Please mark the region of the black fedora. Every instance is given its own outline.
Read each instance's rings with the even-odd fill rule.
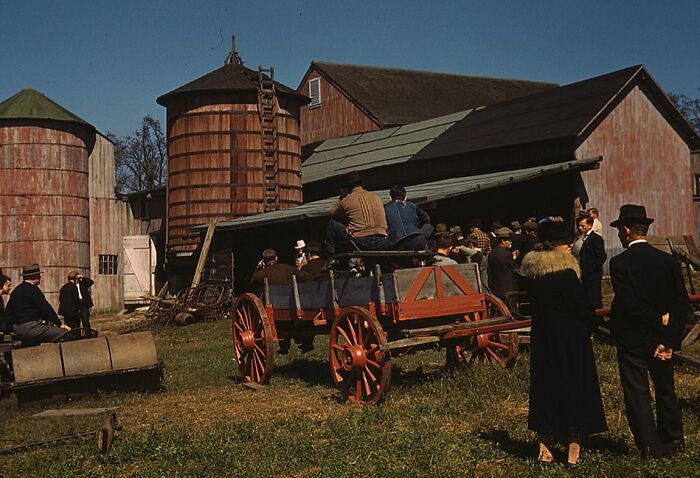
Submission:
[[[562,221],[544,221],[539,224],[538,231],[538,237],[540,242],[548,241],[549,242],[566,243],[567,244],[571,241],[573,234],[569,225]]]
[[[645,207],[641,205],[626,204],[621,206],[618,219],[610,223],[611,227],[625,226],[638,224],[647,225],[647,226],[653,223],[655,219],[647,217]]]
[[[41,272],[39,264],[32,264],[23,267],[22,274],[23,279],[35,279],[41,277]]]

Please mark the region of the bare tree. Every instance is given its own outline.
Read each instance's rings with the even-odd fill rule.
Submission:
[[[700,98],[691,98],[682,94],[674,94],[670,93],[669,97],[674,104],[694,129],[694,130],[700,134]]]
[[[117,182],[117,191],[124,193],[148,190],[165,185],[167,181],[167,140],[163,132],[159,121],[148,115],[143,118],[141,127],[132,134],[121,138],[111,134],[106,135],[115,143],[115,151]]]

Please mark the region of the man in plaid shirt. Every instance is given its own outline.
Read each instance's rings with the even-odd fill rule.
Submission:
[[[484,255],[488,254],[490,250],[490,238],[486,233],[481,230],[482,224],[481,219],[473,219],[470,226],[470,237],[476,241],[478,247]]]

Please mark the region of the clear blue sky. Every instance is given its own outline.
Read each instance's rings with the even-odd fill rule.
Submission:
[[[533,0],[511,1],[482,0],[446,1],[325,1],[295,0],[262,2],[246,1],[174,1],[152,0],[18,1],[0,0],[0,101],[31,85],[103,131],[124,135],[134,130],[144,115],[151,114],[164,122],[165,110],[155,103],[155,98],[221,66],[229,48],[231,34],[235,32],[239,51],[248,67],[274,66],[278,80],[295,88],[312,60],[319,60],[568,83],[643,62],[664,90],[700,97],[700,0],[649,0],[599,1]]]

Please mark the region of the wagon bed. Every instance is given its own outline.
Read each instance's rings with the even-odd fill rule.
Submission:
[[[243,379],[248,382],[265,383],[270,379],[274,361],[272,344],[283,339],[302,339],[320,335],[329,335],[329,359],[334,382],[348,400],[363,403],[376,403],[388,388],[391,374],[390,359],[430,348],[445,348],[449,365],[468,365],[477,361],[494,363],[507,368],[514,365],[518,349],[518,336],[513,330],[531,325],[529,320],[515,320],[505,304],[493,295],[484,293],[477,267],[474,263],[401,269],[383,274],[378,266],[371,277],[351,277],[330,271],[327,279],[287,285],[266,285],[259,294],[245,293],[236,299],[232,318],[234,351]]]

